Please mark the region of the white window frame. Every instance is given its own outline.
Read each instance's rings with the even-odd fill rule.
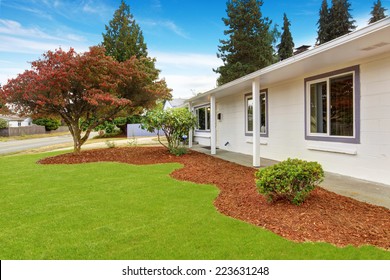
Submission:
[[[360,76],[359,65],[347,68],[304,79],[305,80],[305,139],[307,140],[350,143],[360,143]],[[331,91],[330,80],[339,77],[347,76],[348,75],[352,75],[353,87],[353,135],[349,136],[331,135],[331,122],[330,118],[331,108],[330,89]],[[310,89],[311,85],[320,83],[322,82],[326,82],[327,88],[326,98],[327,106],[327,126],[326,133],[315,133],[311,132],[311,118],[310,97],[311,99]]]
[[[194,108],[195,115],[197,119],[197,123],[199,127],[199,116],[198,111],[201,109],[205,109],[205,129],[200,129],[198,126],[195,131],[206,132],[207,132],[211,131],[210,126],[211,118],[209,122],[207,116],[208,112],[207,114],[208,111],[211,117],[211,111],[210,113],[211,108],[210,104],[206,104],[201,106],[195,107]]]
[[[268,118],[269,120],[268,107],[268,89],[263,89],[265,90],[260,90],[260,103],[263,97],[265,98],[265,130],[264,132],[260,132],[260,136],[263,137],[268,137],[269,131],[269,125]],[[248,101],[252,99],[252,94],[246,94],[245,97],[245,135],[248,136],[253,136],[253,129],[252,131],[248,130],[248,123],[249,125],[248,118]],[[261,103],[260,105],[260,111],[261,109]],[[262,130],[260,127],[260,131]],[[261,113],[260,116],[261,118]],[[261,124],[261,119],[260,122]]]

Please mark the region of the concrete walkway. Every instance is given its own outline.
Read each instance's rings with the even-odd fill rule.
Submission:
[[[390,209],[390,185],[378,184],[378,183],[361,180],[333,173],[325,172],[325,180],[319,185],[323,188],[341,195],[353,198],[357,200],[384,207]],[[241,165],[252,167],[252,156],[218,149],[215,157],[240,164]],[[261,167],[269,166],[277,163],[277,161],[261,158]],[[201,146],[194,146],[192,149],[199,152],[210,154],[210,150]]]

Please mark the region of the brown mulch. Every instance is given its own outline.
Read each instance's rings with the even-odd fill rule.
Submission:
[[[368,244],[390,250],[390,210],[386,208],[372,205],[336,194],[319,187],[315,189],[301,206],[297,206],[282,202],[270,204],[257,192],[255,183],[254,168],[246,167],[193,151],[181,157],[177,157],[168,153],[166,149],[158,147],[128,147],[124,148],[103,149],[84,151],[77,155],[71,153],[43,159],[38,163],[47,164],[73,164],[102,161],[113,161],[134,164],[147,164],[177,162],[182,163],[184,167],[173,172],[171,176],[176,179],[199,183],[214,184],[220,189],[220,193],[214,203],[215,207],[224,214],[270,230],[279,235],[291,240],[300,242],[311,241],[322,241],[341,246],[351,245],[359,246]]]

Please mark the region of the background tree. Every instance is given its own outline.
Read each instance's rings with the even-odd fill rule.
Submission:
[[[183,136],[187,136],[189,131],[196,127],[196,117],[186,108],[172,108],[165,110],[160,108],[148,112],[144,118],[142,122],[142,127],[150,132],[153,132],[162,130],[167,140],[168,144],[169,145],[165,145],[160,138],[160,134],[158,131],[158,140],[163,146],[167,147],[171,154],[180,155],[186,152],[184,147],[180,148],[180,144],[183,140]]]
[[[4,119],[0,118],[0,129],[3,129],[8,127],[8,122]]]
[[[68,127],[73,137],[74,143],[74,152],[79,152],[82,146],[88,138],[91,131],[99,125],[125,111],[131,114],[153,106],[158,99],[170,97],[170,92],[166,86],[165,81],[158,80],[158,72],[145,67],[144,58],[138,59],[134,57],[123,62],[115,61],[112,57],[106,56],[104,47],[91,47],[89,51],[78,55],[72,48],[67,52],[60,49],[54,52],[49,51],[43,55],[43,59],[32,62],[32,70],[28,70],[8,82],[1,90],[0,95],[19,112],[36,115],[62,118]]]
[[[388,9],[385,9],[382,5],[381,1],[380,0],[376,0],[378,1],[374,2],[374,6],[372,7],[371,16],[370,21],[369,19],[369,24],[373,23],[382,19],[386,17],[385,12]]]
[[[61,125],[61,120],[53,118],[47,117],[49,118],[38,118],[33,120],[33,123],[37,125],[44,126],[45,126],[45,130],[48,131],[57,130]]]
[[[130,12],[130,7],[122,0],[119,8],[115,12],[112,20],[105,26],[106,32],[103,36],[103,41],[102,45],[106,48],[106,54],[113,57],[120,62],[126,61],[135,55],[137,58],[146,57],[148,56],[147,47],[144,41],[144,38],[141,29],[134,19],[133,15]]]
[[[142,60],[145,64],[145,71],[157,72],[161,72],[155,68],[155,59],[150,58],[148,56],[147,47],[141,30],[130,11],[130,7],[122,0],[119,8],[114,13],[112,20],[105,26],[106,32],[103,36],[103,40],[102,44],[106,49],[106,54],[113,57],[116,61],[123,62],[134,56],[138,58],[149,58]],[[110,129],[115,126],[119,128],[123,134],[127,135],[127,125],[132,120],[125,114],[117,118],[106,122],[106,126]],[[142,98],[142,93],[140,92],[137,98]],[[170,99],[170,97],[165,96],[164,98]]]
[[[327,6],[327,1],[323,0],[322,5],[320,11],[320,17],[318,23],[318,32],[317,43],[320,44],[330,41],[353,31],[357,27],[353,24],[355,23],[350,13],[351,5],[348,0],[332,0],[332,5],[329,9]]]
[[[273,39],[273,34],[270,30],[271,21],[262,17],[261,8],[263,2],[258,0],[229,0],[227,3],[227,18],[222,19],[225,25],[229,28],[224,31],[224,35],[229,37],[225,40],[220,40],[221,45],[218,48],[218,52],[217,57],[222,59],[223,65],[212,70],[220,75],[217,81],[218,85],[224,84],[238,78],[272,64],[273,60],[273,49],[272,45]]]
[[[330,23],[331,19],[330,16],[330,12],[328,6],[327,0],[323,0],[322,3],[319,13],[319,19],[317,23],[318,27],[317,33],[318,35],[317,40],[317,44],[322,44],[328,41],[330,41]]]
[[[281,42],[279,46],[278,53],[280,60],[283,60],[292,56],[293,56],[294,43],[293,40],[289,27],[291,25],[288,19],[286,14],[284,12],[283,22],[284,20],[283,27],[283,31],[281,37]]]
[[[348,0],[332,0],[332,6],[330,9],[330,25],[329,29],[330,35],[329,39],[332,40],[349,33],[356,29],[355,22],[352,18],[350,13],[351,5]]]

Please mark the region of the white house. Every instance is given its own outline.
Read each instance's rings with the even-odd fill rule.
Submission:
[[[6,120],[8,124],[8,127],[22,127],[31,126],[32,124],[32,119],[29,117],[20,117],[16,115],[0,115],[0,118]]]
[[[368,26],[245,76],[192,98],[188,100],[188,105],[198,119],[199,128],[190,134],[190,144],[192,139],[202,145],[211,146],[211,154],[217,153],[216,148],[253,155],[253,166],[261,166],[260,157],[278,160],[297,158],[319,162],[327,171],[390,185],[390,17]]]

